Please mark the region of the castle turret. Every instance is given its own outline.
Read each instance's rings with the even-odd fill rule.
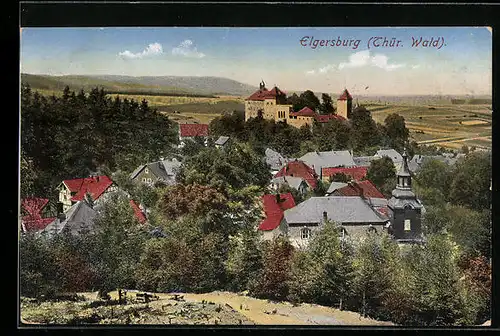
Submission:
[[[402,155],[403,159],[403,163],[397,174],[397,183],[396,187],[392,192],[392,197],[388,203],[391,226],[394,237],[399,243],[418,243],[423,242],[421,226],[421,213],[423,206],[412,191],[411,182],[412,177],[408,165],[408,157],[405,148]]]
[[[352,97],[346,88],[344,90],[337,100],[337,110],[336,114],[341,116],[345,118],[345,119],[349,119],[351,115],[352,109],[352,102],[353,98]]]

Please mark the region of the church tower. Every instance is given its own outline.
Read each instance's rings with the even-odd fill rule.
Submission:
[[[353,98],[352,97],[346,88],[344,90],[337,100],[337,109],[336,114],[341,116],[345,118],[345,119],[349,119],[351,115],[352,107],[352,102]]]
[[[397,186],[392,192],[392,197],[388,203],[390,222],[390,230],[396,240],[400,243],[419,243],[423,241],[421,226],[421,213],[423,206],[412,191],[411,182],[411,175],[408,166],[408,158],[405,148],[402,155],[403,159],[403,163],[397,174]]]

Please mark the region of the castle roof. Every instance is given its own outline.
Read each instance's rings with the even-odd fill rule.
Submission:
[[[344,89],[344,90],[337,100],[352,100],[352,96],[350,94],[347,89]]]
[[[266,99],[272,99],[277,97],[286,95],[286,93],[281,90],[276,86],[272,88],[274,89],[269,90],[266,88],[259,89],[245,100],[262,101]]]

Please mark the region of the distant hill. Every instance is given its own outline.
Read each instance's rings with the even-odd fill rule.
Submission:
[[[219,77],[170,76],[143,76],[139,77],[114,75],[75,75],[57,76],[43,75],[21,74],[21,82],[28,84],[34,89],[51,90],[63,90],[65,86],[69,86],[73,90],[78,90],[83,89],[87,91],[97,86],[102,88],[111,93],[142,93],[161,94],[166,95],[170,94],[177,95],[181,94],[192,95],[248,95],[255,91],[256,87],[233,80]]]

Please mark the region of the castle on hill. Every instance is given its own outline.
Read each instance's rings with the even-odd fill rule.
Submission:
[[[312,126],[314,120],[323,123],[327,122],[332,119],[345,120],[349,119],[352,109],[352,97],[346,88],[345,88],[337,100],[337,110],[336,114],[321,115],[309,108],[305,107],[299,111],[293,111],[291,104],[287,104],[287,98],[286,93],[282,91],[275,85],[270,91],[265,86],[263,80],[259,85],[259,89],[245,100],[245,121],[251,118],[259,117],[259,115],[268,120],[283,121],[295,127],[299,128],[304,125]]]

